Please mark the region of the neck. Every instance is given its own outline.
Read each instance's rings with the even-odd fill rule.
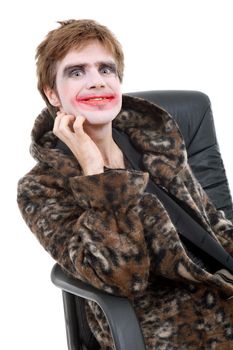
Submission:
[[[110,121],[110,123],[103,125],[95,125],[85,124],[84,127],[85,132],[88,134],[95,143],[99,149],[102,155],[104,161],[104,165],[107,167],[114,168],[120,168],[124,167],[123,156],[122,152],[121,151],[114,141],[112,137],[112,124]]]

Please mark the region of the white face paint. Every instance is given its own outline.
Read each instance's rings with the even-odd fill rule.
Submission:
[[[105,124],[111,122],[117,115],[121,109],[122,101],[121,87],[114,58],[98,41],[93,41],[80,50],[72,50],[57,64],[56,85],[56,91],[59,102],[58,106],[68,114],[79,115],[83,115],[89,124]]]

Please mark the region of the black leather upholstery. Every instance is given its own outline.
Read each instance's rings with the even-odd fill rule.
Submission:
[[[232,200],[226,175],[217,140],[216,135],[210,100],[207,95],[201,92],[193,91],[150,91],[144,92],[129,93],[130,95],[144,98],[157,104],[164,108],[174,117],[178,124],[184,138],[187,150],[189,163],[196,177],[211,199],[217,208],[224,211],[227,217],[233,221],[233,213]]]

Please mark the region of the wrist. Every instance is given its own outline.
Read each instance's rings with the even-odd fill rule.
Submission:
[[[94,168],[83,169],[83,172],[85,176],[96,175],[96,174],[100,174],[104,172],[104,168],[102,167],[95,168],[93,167]]]

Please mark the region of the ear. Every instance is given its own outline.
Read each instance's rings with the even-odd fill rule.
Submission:
[[[61,104],[56,92],[52,89],[49,87],[47,86],[43,89],[45,94],[51,105],[55,107],[59,107]]]

